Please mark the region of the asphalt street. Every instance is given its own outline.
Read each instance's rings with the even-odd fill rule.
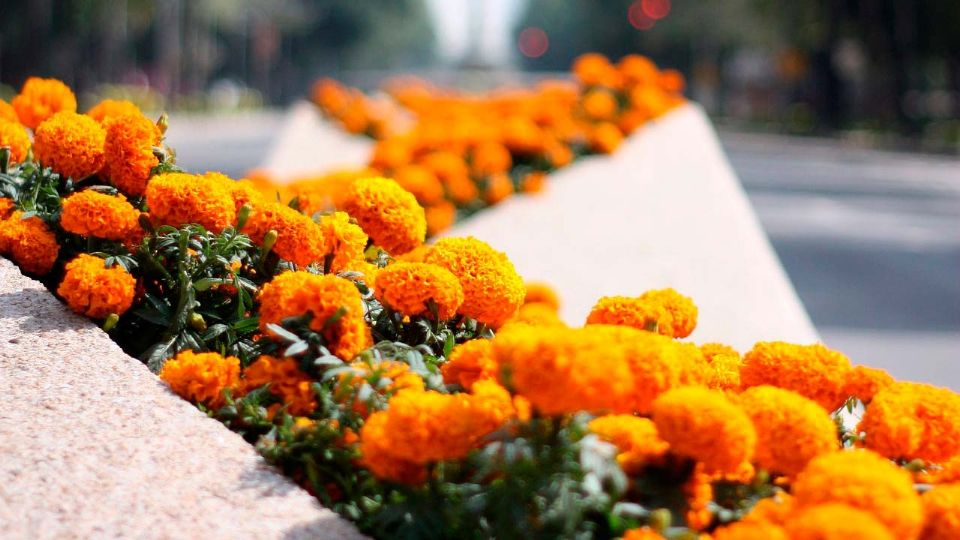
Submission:
[[[928,382],[960,389],[960,159],[854,149],[830,141],[722,132],[721,140],[774,247],[825,343],[848,354],[854,361],[887,369],[900,378]],[[237,178],[261,162],[282,119],[281,114],[268,112],[236,117],[173,117],[167,141],[178,151],[179,162],[190,171],[218,170]]]

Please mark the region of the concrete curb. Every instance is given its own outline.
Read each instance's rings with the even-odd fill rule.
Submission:
[[[3,538],[201,538],[342,539],[363,538],[351,524],[319,505],[313,497],[268,466],[244,440],[175,395],[138,361],[124,354],[101,329],[73,314],[39,283],[22,275],[10,262],[0,258],[0,393],[6,403],[0,411],[0,520]]]

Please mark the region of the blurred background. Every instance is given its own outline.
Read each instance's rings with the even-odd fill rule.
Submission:
[[[169,139],[184,166],[198,170],[217,169],[238,177],[261,161],[282,121],[282,107],[304,97],[313,80],[325,75],[371,90],[389,76],[409,72],[438,82],[473,89],[526,82],[565,71],[577,55],[594,50],[616,59],[633,51],[650,56],[661,66],[679,68],[688,79],[688,94],[714,118],[723,144],[774,246],[825,341],[860,361],[891,369],[917,359],[929,364],[935,377],[959,378],[953,362],[960,362],[960,29],[960,2],[952,0],[506,0],[2,0],[0,16],[0,97],[9,98],[29,75],[59,77],[76,89],[84,108],[105,97],[132,99],[149,110],[174,112]]]

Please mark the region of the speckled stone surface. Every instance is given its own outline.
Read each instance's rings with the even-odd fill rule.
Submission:
[[[351,524],[319,505],[314,498],[269,467],[245,441],[173,394],[139,362],[126,355],[95,325],[70,313],[42,285],[23,276],[10,262],[0,258],[0,457],[0,538],[11,539],[76,538],[165,538],[350,539],[362,537]]]

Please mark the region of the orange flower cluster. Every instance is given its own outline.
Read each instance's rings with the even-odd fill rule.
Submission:
[[[351,185],[341,208],[358,221],[359,225],[369,236],[375,244],[396,255],[401,255],[414,249],[423,243],[426,233],[426,220],[424,212],[413,196],[402,188],[394,181],[384,178],[362,178],[354,181]]]
[[[300,370],[296,360],[291,358],[279,358],[263,355],[243,370],[243,378],[240,387],[242,394],[269,384],[269,391],[280,398],[289,413],[295,415],[304,415],[312,413],[316,407],[316,396],[312,388],[313,380],[305,373]]]
[[[482,380],[496,379],[498,370],[491,341],[484,339],[474,339],[456,346],[451,352],[446,362],[441,368],[445,384],[456,384],[469,391],[477,381]]]
[[[160,163],[153,149],[161,144],[162,135],[157,125],[142,115],[139,111],[114,115],[104,110],[104,122],[106,133],[104,149],[106,164],[104,171],[105,175],[113,185],[127,195],[136,196],[144,194],[153,169]]]
[[[0,147],[5,147],[9,149],[10,155],[10,163],[14,164],[22,162],[26,158],[31,146],[31,140],[25,128],[15,121],[8,120],[4,118],[0,118]]]
[[[24,271],[43,276],[50,272],[56,262],[60,248],[55,235],[43,220],[35,216],[23,220],[23,213],[17,209],[8,217],[0,222],[0,254],[10,256]]]
[[[81,254],[66,265],[64,277],[56,292],[62,297],[73,311],[95,319],[102,319],[112,314],[121,315],[130,308],[134,300],[136,281],[134,277],[119,265],[107,268],[103,259],[91,255]]]
[[[145,196],[152,220],[159,224],[177,227],[193,223],[201,225],[208,230],[218,233],[225,228],[236,224],[236,209],[231,193],[227,187],[204,176],[182,173],[166,173],[153,178],[146,187]]]
[[[105,148],[106,133],[101,125],[88,116],[69,111],[64,111],[55,114],[43,122],[36,128],[33,147],[35,157],[42,165],[51,167],[54,171],[65,177],[69,177],[79,181],[100,171],[105,162]]]
[[[30,77],[24,84],[19,94],[13,98],[11,104],[20,122],[28,128],[35,129],[44,121],[60,111],[77,111],[77,100],[72,90],[59,80]]]
[[[63,200],[60,226],[66,231],[77,235],[121,241],[128,238],[139,229],[138,218],[141,213],[121,196],[113,196],[89,189],[72,194]]]
[[[681,295],[672,289],[648,291],[636,298],[618,296],[601,298],[593,308],[587,318],[587,324],[608,324],[629,326],[643,330],[655,331],[666,336],[679,338],[686,337],[696,328],[697,308],[690,298]]]
[[[776,342],[760,342],[744,356],[744,362],[741,372],[741,380],[744,388],[762,385],[778,386],[795,392],[813,400],[829,411],[834,411],[842,405],[848,396],[845,390],[846,382],[851,368],[849,360],[839,352],[833,351],[819,344],[807,346]]]
[[[858,431],[865,433],[864,446],[889,458],[905,460],[919,459],[935,463],[944,462],[960,454],[960,395],[945,389],[917,383],[898,382],[878,392],[870,403],[858,427]]]
[[[397,262],[377,272],[375,292],[377,298],[385,305],[405,316],[422,316],[432,319],[447,320],[453,317],[464,300],[463,290],[456,276],[444,268],[433,264],[410,262]]]
[[[960,538],[960,484],[938,486],[924,494],[921,498],[924,510],[925,522],[921,537],[925,540],[948,540]]]
[[[343,212],[336,212],[321,216],[318,222],[325,242],[325,253],[324,258],[330,257],[330,271],[335,273],[347,270],[358,270],[366,263],[364,254],[368,241],[368,237],[358,225],[352,222],[350,216]]]
[[[224,390],[236,390],[239,384],[240,362],[235,356],[224,357],[217,353],[196,353],[188,350],[179,353],[164,364],[159,375],[162,380],[168,384],[173,392],[194,403],[200,403],[212,408],[218,407],[224,403]]]
[[[269,332],[267,324],[281,324],[285,318],[311,315],[310,328],[322,333],[327,347],[333,354],[344,360],[351,360],[358,352],[372,345],[370,331],[364,319],[364,310],[359,291],[351,281],[332,275],[319,275],[299,271],[282,273],[263,286],[260,298],[260,327],[265,332]],[[328,320],[342,309],[346,312],[334,322],[328,325]]]
[[[635,474],[648,464],[659,461],[668,452],[669,444],[660,437],[656,426],[651,419],[622,414],[600,416],[588,424],[590,430],[601,438],[615,445],[620,450],[616,459],[626,473]]]
[[[255,242],[262,245],[268,233],[273,230],[277,235],[273,249],[282,259],[290,261],[300,267],[306,267],[315,263],[322,263],[327,252],[327,245],[323,230],[310,218],[285,205],[275,202],[262,201],[254,204],[248,220],[242,230]]]
[[[105,125],[113,118],[125,116],[133,116],[140,117],[142,114],[138,106],[127,100],[120,100],[106,99],[101,101],[89,110],[86,114],[101,124]]]

